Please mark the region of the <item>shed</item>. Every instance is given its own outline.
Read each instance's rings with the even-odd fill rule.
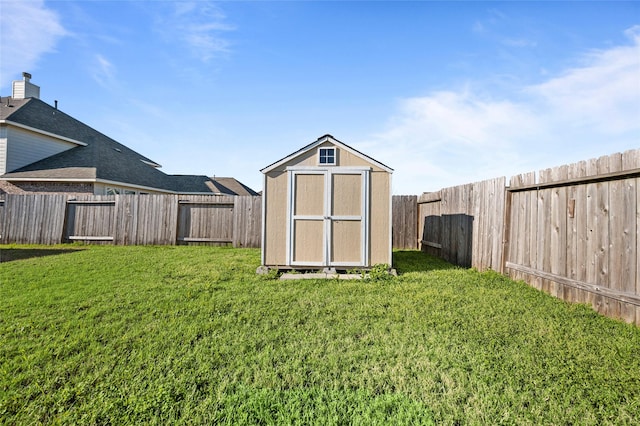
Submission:
[[[297,151],[262,169],[263,177],[262,266],[274,269],[318,269],[333,270],[359,268],[366,269],[378,264],[392,264],[392,211],[391,180],[393,169],[326,134]]]

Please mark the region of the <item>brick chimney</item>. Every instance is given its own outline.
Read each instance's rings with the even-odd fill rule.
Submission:
[[[13,81],[12,92],[12,97],[15,99],[22,99],[29,98],[33,97],[39,99],[40,97],[40,87],[30,82],[32,75],[26,72],[22,72],[23,80]]]

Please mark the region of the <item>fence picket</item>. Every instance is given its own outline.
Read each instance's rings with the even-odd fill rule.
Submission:
[[[417,226],[418,222],[417,215],[417,196],[409,195],[398,195],[392,197],[393,222],[392,227],[393,247],[400,249],[413,249],[417,248],[417,239],[418,233]]]

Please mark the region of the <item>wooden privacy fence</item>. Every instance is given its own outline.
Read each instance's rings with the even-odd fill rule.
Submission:
[[[141,245],[204,244],[231,244],[237,247],[261,247],[261,197],[235,196],[120,195],[100,196],[95,195],[73,196],[62,194],[24,194],[18,195],[4,194],[0,200],[0,243],[53,244],[65,242],[82,241],[94,244]],[[417,220],[416,196],[393,196],[393,248],[417,248],[416,232]]]
[[[590,304],[600,313],[640,325],[640,149],[540,171],[537,180],[535,172],[511,177],[509,187],[503,178],[443,189],[437,192],[423,194],[418,199],[418,237],[421,249],[456,264],[481,270],[494,269],[567,301]]]
[[[546,170],[540,172],[537,183],[532,173],[513,177],[507,192],[508,219],[505,249],[505,272],[515,279],[523,279],[533,286],[568,301],[591,304],[598,312],[640,325],[640,171],[640,150],[634,150]]]
[[[236,247],[260,247],[261,221],[261,197],[237,196],[120,195],[102,196],[72,196],[61,194],[42,194],[14,195],[6,194],[0,205],[0,243],[51,244],[74,241],[119,245],[230,244]]]
[[[505,177],[481,182],[443,189],[436,192],[422,194],[418,200],[419,223],[417,228],[420,233],[418,237],[422,250],[460,266],[475,267],[481,270],[490,269],[501,270],[501,257],[502,235],[504,227],[504,200]]]

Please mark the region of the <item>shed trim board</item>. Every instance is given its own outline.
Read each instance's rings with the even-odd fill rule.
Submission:
[[[388,252],[389,266],[391,267],[393,264],[393,245],[392,241],[393,237],[393,195],[390,189],[388,200],[389,217],[388,228],[388,234],[390,239],[388,248]],[[392,188],[392,180],[393,176],[391,172],[389,174],[389,188]]]
[[[261,216],[262,214],[261,223],[261,265],[266,265],[266,256],[265,252],[266,236],[266,193],[265,189],[267,186],[267,175],[263,173],[262,178],[262,187],[263,189],[261,199]]]
[[[370,205],[369,196],[371,167],[327,167],[291,166],[286,168],[288,175],[287,201],[286,256],[287,264],[294,266],[313,266],[322,267],[327,266],[350,267],[367,265],[369,257],[369,227]],[[360,191],[359,214],[339,214],[335,212],[333,203],[335,195],[334,178],[339,175],[353,175],[360,176]],[[343,260],[335,259],[337,250],[332,247],[334,239],[334,226],[342,222],[359,222],[359,259]],[[311,213],[298,214],[296,206],[297,180],[298,176],[317,176],[322,182],[322,211],[317,210]],[[314,222],[321,227],[317,231],[322,232],[321,245],[321,251],[315,253],[308,258],[298,259],[298,251],[296,245],[297,236],[296,231],[298,225],[307,224],[312,226]]]

